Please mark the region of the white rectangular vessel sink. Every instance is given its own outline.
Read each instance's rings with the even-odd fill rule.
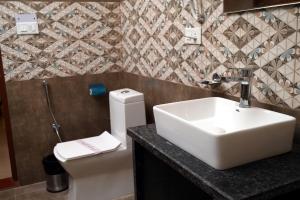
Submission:
[[[249,108],[240,108],[237,102],[222,98],[214,97],[209,98],[199,99],[153,106],[156,126],[158,134],[189,153],[216,169],[223,170],[265,158],[289,152],[292,148],[296,119],[293,117],[283,114],[255,107]]]

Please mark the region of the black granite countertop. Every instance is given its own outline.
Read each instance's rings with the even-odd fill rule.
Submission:
[[[165,162],[174,169],[196,185],[201,189],[216,199],[242,200],[247,199],[270,199],[289,192],[300,189],[300,146],[295,146],[292,152],[282,155],[248,164],[227,170],[221,171],[213,168],[158,135],[154,124],[149,125],[131,128],[128,129],[128,135],[132,137],[132,139],[141,145],[146,149]]]

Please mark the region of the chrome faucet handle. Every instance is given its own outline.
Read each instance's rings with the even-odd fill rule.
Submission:
[[[222,76],[217,73],[214,73],[212,77],[212,80],[215,82],[221,82],[222,80]]]
[[[212,80],[208,80],[200,81],[199,83],[212,86],[218,86],[222,83],[223,77],[217,73],[214,73],[212,77]]]

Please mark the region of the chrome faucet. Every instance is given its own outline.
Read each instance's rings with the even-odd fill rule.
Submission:
[[[241,69],[240,72],[240,102],[239,106],[242,108],[247,108],[251,107],[251,88],[252,70],[250,69]]]
[[[240,82],[240,102],[239,107],[243,108],[247,108],[251,107],[251,80],[253,75],[252,70],[253,69],[247,68],[241,68],[237,69],[232,69],[240,71],[238,76],[233,76],[229,77],[225,76],[222,76],[216,73],[214,73],[211,81],[208,81],[206,80],[199,83],[204,84],[212,86],[220,86],[222,82],[232,82],[232,81],[236,82]]]

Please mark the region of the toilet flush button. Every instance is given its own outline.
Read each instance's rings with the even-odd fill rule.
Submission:
[[[125,94],[131,92],[128,90],[124,90],[120,92],[122,93],[120,94]]]

